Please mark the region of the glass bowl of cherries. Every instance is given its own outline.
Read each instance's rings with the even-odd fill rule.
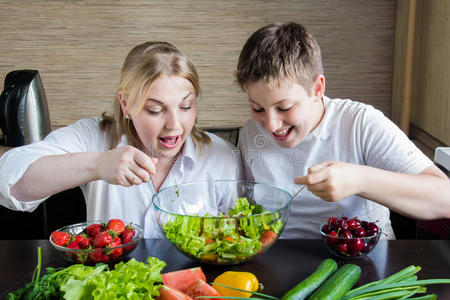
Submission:
[[[373,222],[360,220],[356,217],[350,219],[346,217],[330,217],[327,222],[321,225],[320,232],[323,240],[328,250],[334,255],[343,259],[353,259],[363,257],[369,253],[375,248],[382,233],[381,229]]]

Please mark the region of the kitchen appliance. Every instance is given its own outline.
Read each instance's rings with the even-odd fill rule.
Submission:
[[[0,127],[3,134],[3,144],[7,146],[19,146],[32,143],[41,140],[51,131],[49,114],[46,97],[41,79],[37,70],[16,70],[8,73],[5,78],[4,89],[0,97]]]

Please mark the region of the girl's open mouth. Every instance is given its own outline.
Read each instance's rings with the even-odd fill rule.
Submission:
[[[179,144],[180,138],[180,136],[170,136],[166,137],[160,137],[159,140],[162,146],[167,149],[171,149],[175,148]]]
[[[272,137],[273,136],[275,140],[279,141],[283,141],[287,140],[292,132],[293,128],[293,126],[289,127],[291,128],[282,129],[284,130],[279,130],[275,132],[272,133]]]

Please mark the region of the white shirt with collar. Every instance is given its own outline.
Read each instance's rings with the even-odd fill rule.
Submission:
[[[10,150],[0,158],[0,204],[10,209],[22,211],[33,211],[46,198],[28,202],[19,201],[10,195],[10,189],[22,177],[28,166],[41,157],[46,155],[82,152],[97,152],[109,150],[110,141],[105,132],[100,130],[98,125],[100,117],[79,120],[75,123],[51,132],[43,141]],[[105,220],[113,218],[118,218],[144,227],[144,238],[162,237],[153,215],[152,198],[155,191],[151,183],[145,183],[129,187],[109,184],[101,179],[80,186],[86,202],[87,220]],[[163,183],[160,189],[173,185],[187,182],[220,179],[242,179],[242,165],[239,151],[232,144],[213,134],[207,133],[212,141],[209,145],[204,145],[204,153],[200,155],[191,137],[187,138],[182,151]],[[127,145],[126,138],[123,137],[117,148]]]
[[[301,187],[293,182],[294,177],[306,175],[308,167],[321,162],[331,160],[370,166],[386,170],[410,174],[417,174],[433,164],[408,138],[397,126],[372,106],[346,99],[331,99],[324,96],[325,114],[318,126],[299,144],[292,148],[282,148],[273,140],[272,136],[252,120],[249,120],[241,131],[238,146],[241,151],[246,179],[267,182],[286,189],[289,193],[293,194]],[[320,224],[326,222],[327,218],[334,215],[352,217],[356,216],[363,220],[378,221],[377,225],[387,234],[381,237],[391,239],[395,238],[390,221],[389,209],[376,203],[357,196],[350,196],[336,203],[330,203],[322,200],[305,189],[291,203],[291,213],[286,227],[280,238],[320,238],[319,230]]]

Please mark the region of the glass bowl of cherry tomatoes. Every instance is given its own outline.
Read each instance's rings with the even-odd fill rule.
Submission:
[[[320,233],[327,248],[333,255],[342,259],[354,259],[364,257],[373,250],[376,246],[383,231],[373,222],[359,220],[357,217],[353,218],[342,217],[338,218],[334,217],[330,217],[327,222],[321,225],[320,229]]]
[[[79,223],[65,226],[52,232],[49,238],[50,244],[65,258],[71,262],[89,265],[94,265],[98,263],[114,263],[120,261],[133,251],[142,239],[144,231],[142,227],[136,224],[130,223],[127,224],[123,221],[119,219],[111,219],[109,220],[98,220]]]

